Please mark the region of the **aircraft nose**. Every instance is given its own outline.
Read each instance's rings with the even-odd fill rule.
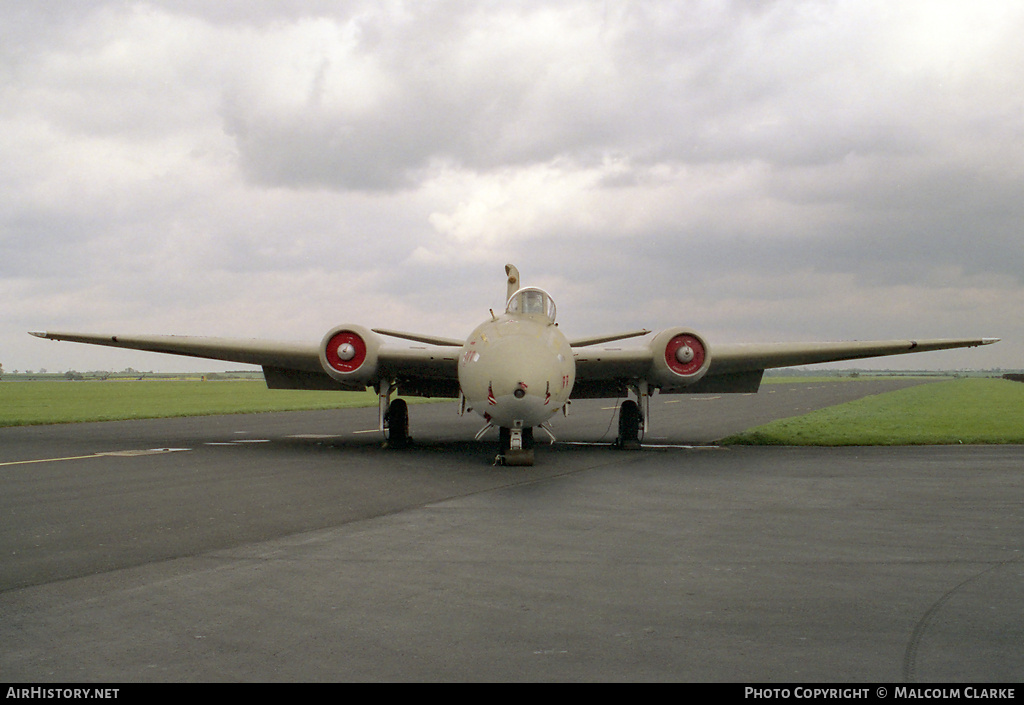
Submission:
[[[552,343],[546,327],[516,326],[505,322],[486,329],[486,339],[482,334],[466,346],[459,365],[460,386],[471,407],[487,417],[493,424],[509,428],[522,426],[529,427],[545,422],[561,408],[568,396],[573,370],[569,350],[557,349]]]

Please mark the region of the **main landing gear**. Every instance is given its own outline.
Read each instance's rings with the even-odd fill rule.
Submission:
[[[637,450],[641,449],[640,432],[644,422],[638,404],[632,400],[627,400],[622,402],[619,413],[618,426],[618,436],[613,444],[614,448],[625,450]]]
[[[378,391],[379,399],[379,426],[385,438],[384,447],[391,449],[407,448],[412,442],[409,432],[409,419],[407,402],[403,399],[396,399],[391,402],[390,396],[396,389],[395,385],[382,385]]]
[[[395,399],[390,405],[385,417],[386,447],[393,449],[409,447],[412,440],[409,434],[409,420],[407,402],[403,399]]]

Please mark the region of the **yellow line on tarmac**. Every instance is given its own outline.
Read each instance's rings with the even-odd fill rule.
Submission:
[[[52,462],[100,457],[96,454],[90,454],[92,455],[75,456],[69,457],[28,460],[7,462],[0,463],[0,466],[9,466],[27,464]]]
[[[0,467],[27,464],[32,464],[75,460],[114,456],[125,457],[135,457],[143,455],[150,455],[191,450],[187,448],[157,448],[159,449],[115,451],[99,452],[88,455],[75,456],[4,462],[0,462]]]

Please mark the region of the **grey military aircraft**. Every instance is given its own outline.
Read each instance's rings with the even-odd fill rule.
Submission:
[[[379,426],[389,448],[401,448],[409,444],[409,419],[406,401],[393,395],[460,399],[459,414],[475,410],[486,421],[477,439],[496,426],[499,430],[499,461],[512,465],[533,465],[533,429],[539,428],[554,442],[549,420],[559,412],[566,413],[571,398],[625,398],[619,410],[617,448],[640,448],[641,431],[647,431],[652,393],[756,393],[765,369],[985,345],[999,341],[995,338],[710,345],[700,334],[685,327],[672,327],[653,334],[645,329],[571,340],[557,328],[555,303],[548,293],[536,287],[521,287],[519,273],[514,265],[506,265],[507,304],[503,315],[491,315],[464,340],[345,324],[329,329],[318,345],[204,337],[100,335],[63,332],[31,332],[37,337],[260,365],[270,389],[363,390],[371,386],[379,396]],[[642,344],[610,347],[605,344],[645,336]],[[404,347],[385,345],[385,338],[407,340]]]

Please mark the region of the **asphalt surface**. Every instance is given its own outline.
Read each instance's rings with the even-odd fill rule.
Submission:
[[[1013,682],[1024,672],[1024,561],[1024,447],[820,448],[719,448],[703,444],[752,425],[882,391],[900,383],[767,384],[758,395],[656,398],[645,450],[618,452],[597,444],[615,437],[612,402],[574,403],[570,417],[554,424],[559,443],[538,447],[534,468],[491,467],[497,440],[472,441],[481,419],[456,417],[452,404],[411,406],[414,447],[400,452],[381,449],[375,409],[267,414],[0,429],[0,673],[11,682],[501,680]]]

